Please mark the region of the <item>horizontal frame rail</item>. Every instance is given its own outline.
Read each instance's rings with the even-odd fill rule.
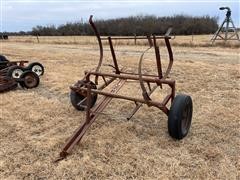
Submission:
[[[112,40],[126,40],[137,39],[141,39],[146,40],[144,39],[148,40],[148,37],[142,37],[144,36],[136,37],[128,36],[130,37],[111,37]],[[170,36],[155,36],[156,39],[163,39],[167,38],[168,39],[172,39],[172,37]],[[108,37],[102,37],[101,40],[108,40]],[[149,36],[150,39],[152,39],[154,38]]]
[[[96,72],[86,71],[86,72],[90,77],[90,75],[103,76],[112,77],[122,79],[139,80],[139,77],[137,76],[132,75],[112,74],[108,73]],[[175,80],[170,80],[164,79],[154,78],[142,77],[143,81],[153,83],[162,84],[160,83],[168,84],[170,85],[175,83]]]

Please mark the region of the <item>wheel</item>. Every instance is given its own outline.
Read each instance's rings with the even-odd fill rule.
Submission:
[[[5,56],[1,55],[0,56],[0,62],[9,62],[9,60],[7,60]]]
[[[180,94],[182,95],[177,95],[174,99],[174,100],[170,108],[170,110],[168,116],[168,131],[170,136],[174,138],[179,140],[184,138],[188,133],[191,125],[192,117],[192,111],[193,109],[192,104],[192,100],[190,96]]]
[[[35,72],[38,76],[42,76],[44,73],[44,68],[42,64],[37,62],[36,62],[29,64],[26,69],[31,70],[29,71]]]
[[[7,76],[15,79],[19,79],[22,74],[24,73],[25,69],[24,68],[20,66],[15,65],[13,66],[12,66],[8,69],[7,74]]]
[[[86,94],[79,94],[79,93],[72,90],[70,92],[70,97],[71,103],[74,107],[76,109],[80,111],[84,111],[86,109],[83,107],[87,105],[87,100],[83,101],[87,96]],[[91,97],[91,107],[93,107],[96,102],[97,98],[97,94],[92,94]],[[86,87],[85,85],[85,81],[79,81],[79,82],[74,85],[77,85],[79,87]],[[90,82],[91,84],[91,88],[93,89],[97,89],[96,85],[92,82]],[[81,103],[79,102],[84,101]]]
[[[7,60],[5,56],[1,55],[0,56],[0,70],[1,70],[7,67],[7,65],[9,61],[10,60]]]
[[[31,71],[27,71],[23,73],[20,77],[21,81],[19,81],[19,83],[21,87],[29,89],[34,88],[38,86],[40,81],[39,78],[39,76],[35,73]]]

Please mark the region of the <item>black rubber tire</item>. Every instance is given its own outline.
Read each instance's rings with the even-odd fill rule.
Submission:
[[[7,76],[15,79],[19,79],[21,75],[22,74],[16,73],[14,72],[17,70],[22,71],[23,74],[26,70],[26,69],[22,67],[17,65],[14,65],[10,67],[9,68],[7,71]]]
[[[7,58],[5,56],[1,55],[0,56],[0,62],[9,62],[9,60],[7,60]]]
[[[20,79],[21,79],[23,80],[19,81],[19,83],[21,87],[29,89],[34,88],[38,86],[40,82],[39,76],[35,73],[31,71],[26,71],[21,75]]]
[[[42,76],[44,73],[44,68],[42,64],[37,62],[32,62],[34,63],[30,63],[26,68],[28,70],[35,72],[38,76]],[[41,70],[39,71],[35,69],[36,70],[33,69],[34,67],[35,66],[41,67]]]
[[[5,56],[1,55],[0,56],[0,70],[5,69],[7,66],[9,62],[9,60],[7,60]]]
[[[171,106],[168,116],[168,130],[169,134],[172,138],[177,139],[179,140],[184,138],[188,133],[191,125],[192,117],[192,113],[193,109],[192,100],[190,96],[181,94],[175,97],[172,105]]]
[[[79,111],[83,111],[86,109],[78,104],[78,103],[82,101],[86,96],[84,96],[72,90],[70,92],[70,99],[71,103],[75,109],[77,109]],[[95,94],[91,96],[91,101],[92,99],[91,106],[92,108],[95,104],[97,100],[97,94]],[[97,89],[96,85],[94,84],[96,83],[91,82],[92,88],[93,89]],[[84,103],[80,104],[82,105],[86,105],[85,101]]]

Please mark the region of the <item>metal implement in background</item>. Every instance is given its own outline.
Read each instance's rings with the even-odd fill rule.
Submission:
[[[0,41],[1,39],[4,40],[8,40],[8,35],[6,34],[0,33]]]
[[[24,88],[34,88],[38,86],[40,81],[39,76],[43,75],[44,73],[44,69],[43,65],[37,62],[31,63],[27,66],[24,65],[29,62],[27,61],[11,61],[7,60],[5,56],[1,55],[0,56],[0,92],[5,92],[16,88],[18,84]]]
[[[131,37],[127,37],[117,38],[113,37],[101,38],[97,29],[92,19],[92,16],[90,16],[89,22],[94,31],[99,44],[100,54],[99,63],[94,71],[85,71],[84,77],[69,88],[71,89],[70,96],[72,105],[78,110],[82,111],[86,111],[86,117],[85,121],[73,134],[67,141],[60,152],[60,158],[55,161],[57,161],[66,157],[77,143],[79,143],[83,136],[102,111],[104,110],[113,98],[123,99],[125,100],[132,101],[136,106],[130,113],[128,120],[145,104],[150,107],[153,106],[164,112],[168,117],[168,129],[170,136],[176,139],[182,139],[187,135],[191,124],[192,114],[192,101],[190,96],[184,95],[177,95],[175,98],[175,80],[169,79],[170,72],[173,64],[173,55],[170,43],[171,38],[170,33],[171,29],[167,32],[165,36],[161,36]],[[127,70],[127,68],[119,68],[118,63],[114,49],[112,40],[117,39],[132,39],[134,38],[139,38],[148,41],[149,46],[141,55],[137,69],[138,69],[138,73]],[[151,49],[154,49],[156,60],[156,74],[147,74],[142,72],[142,66],[145,54]],[[118,94],[119,90],[126,84],[133,81],[140,84],[142,98],[138,98]],[[110,73],[100,71],[103,60],[103,46],[102,41],[107,41],[109,45],[113,62],[111,66],[114,72]],[[157,44],[157,40],[164,40],[166,45],[169,61],[166,71],[163,74],[159,47]],[[162,100],[152,99],[150,95],[158,89],[162,90],[163,85],[167,85],[169,90],[168,94]],[[95,105],[98,95],[103,95],[102,99]],[[110,91],[104,89],[111,84],[113,85]],[[99,78],[102,78],[103,84],[99,85]],[[171,103],[171,107],[167,108],[169,103]]]
[[[215,40],[225,40],[223,41],[232,40],[240,40],[239,37],[237,30],[235,26],[231,17],[231,9],[228,7],[221,7],[218,9],[223,10],[227,10],[226,16],[224,20],[218,29],[215,33],[211,40],[214,43]],[[222,32],[224,33],[222,37]],[[226,27],[225,25],[226,23]]]

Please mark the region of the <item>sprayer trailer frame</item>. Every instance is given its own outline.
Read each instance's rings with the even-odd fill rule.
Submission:
[[[106,107],[112,98],[118,98],[133,101],[136,105],[127,119],[129,120],[142,106],[144,104],[156,107],[165,113],[168,117],[168,128],[170,136],[176,139],[181,139],[187,135],[190,127],[192,116],[192,101],[190,96],[184,95],[177,95],[175,98],[175,80],[168,79],[173,63],[173,54],[169,40],[173,37],[169,36],[171,29],[163,36],[162,36],[133,37],[136,38],[148,40],[149,46],[141,55],[138,66],[138,73],[125,71],[124,68],[120,70],[118,64],[113,45],[112,40],[117,39],[134,39],[131,37],[113,37],[101,38],[97,29],[92,20],[92,16],[90,16],[89,22],[98,40],[100,51],[100,57],[98,65],[95,71],[85,71],[85,76],[75,84],[69,87],[71,88],[70,96],[72,105],[78,110],[82,111],[86,110],[86,120],[74,133],[68,140],[63,147],[58,160],[65,158],[70,152],[76,144],[80,141],[87,130],[100,114]],[[155,49],[157,73],[156,75],[142,73],[142,65],[144,54],[152,48]],[[139,82],[142,92],[142,98],[137,98],[116,94],[128,80]],[[100,71],[103,59],[103,48],[102,41],[107,41],[110,47],[113,63],[114,73],[105,73]],[[159,47],[157,44],[157,39],[164,39],[167,48],[169,59],[169,63],[165,73],[162,72],[161,60],[160,55]],[[158,87],[162,89],[162,85],[167,85],[170,87],[170,91],[163,100],[162,102],[156,101],[151,99],[150,96]],[[102,91],[113,82],[116,82],[110,92]],[[103,95],[103,98],[94,106],[97,99],[97,95]],[[98,85],[98,78],[102,78],[104,82],[102,85]],[[172,105],[170,109],[166,106],[170,101]],[[94,82],[90,80],[94,78]],[[148,87],[144,87],[146,83]]]

